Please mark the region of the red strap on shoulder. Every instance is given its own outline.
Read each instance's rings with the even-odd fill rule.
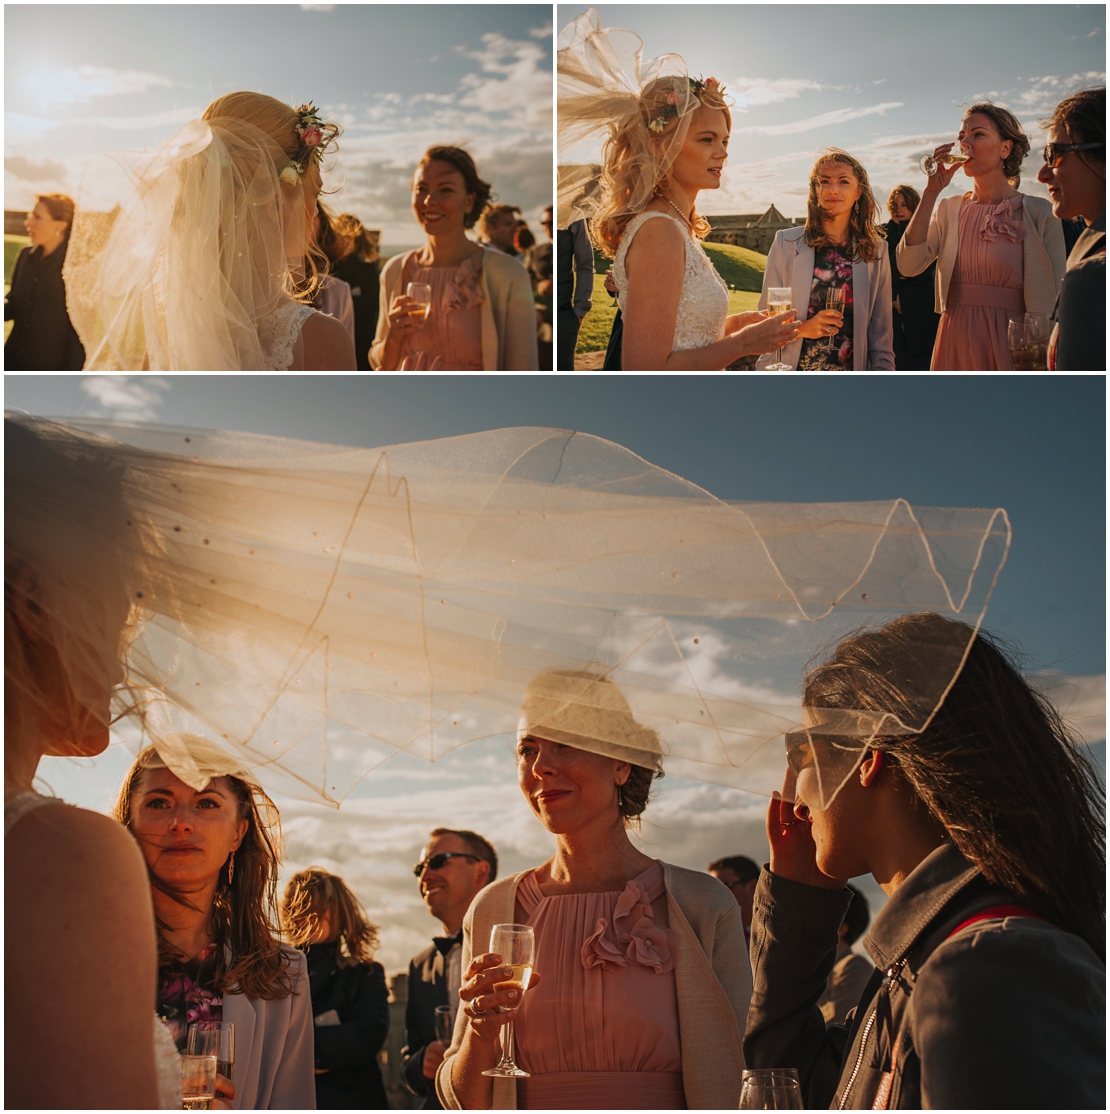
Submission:
[[[946,938],[950,938],[971,925],[980,921],[1005,917],[1024,917],[1040,920],[1046,923],[1052,923],[1030,907],[1018,905],[1010,905],[1008,906],[999,906],[986,909],[964,921],[951,931]]]

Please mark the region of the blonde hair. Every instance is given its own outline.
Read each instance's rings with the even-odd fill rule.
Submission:
[[[202,118],[207,121],[223,118],[237,119],[251,125],[271,138],[291,160],[302,148],[302,142],[297,130],[301,118],[295,109],[271,96],[254,92],[240,91],[223,95],[215,100],[205,109]],[[306,274],[302,281],[290,276],[286,292],[296,301],[307,304],[314,298],[329,267],[327,256],[310,238],[305,260]],[[325,149],[332,145],[342,130],[335,124],[325,124],[320,126],[324,137],[314,150],[305,167],[303,177],[321,193],[322,177],[319,165]],[[277,167],[279,175],[284,167]],[[310,218],[306,209],[306,221]]]
[[[319,868],[310,868],[294,875],[287,884],[282,905],[282,921],[286,937],[293,946],[302,949],[308,945],[310,937],[322,917],[330,912],[333,916],[338,933],[337,963],[340,968],[370,964],[378,944],[378,928],[370,922],[362,906],[342,879]]]
[[[636,180],[643,172],[643,159],[638,153],[642,145],[640,130],[650,123],[664,122],[662,130],[653,133],[661,140],[674,136],[681,118],[667,98],[674,93],[674,77],[666,77],[648,84],[642,91],[637,110],[609,126],[609,137],[604,146],[600,182],[601,200],[597,213],[590,221],[591,238],[605,256],[614,259],[626,226],[634,215],[628,208]],[[713,89],[701,82],[691,82],[691,91],[703,108],[724,111],[727,129],[731,131],[731,113],[721,85]],[[692,232],[701,240],[711,232],[709,222],[695,211],[691,215]],[[655,194],[664,191],[669,183],[666,172],[658,171],[654,182]]]
[[[859,161],[845,151],[835,148],[830,148],[820,154],[810,173],[808,207],[805,228],[805,240],[807,245],[817,248],[835,246],[824,231],[818,192],[818,174],[823,167],[836,163],[843,163],[854,173],[861,187],[861,196],[854,205],[849,219],[848,238],[848,252],[853,257],[857,256],[865,262],[874,262],[879,256],[882,241],[886,239],[884,230],[877,224],[877,207],[866,170]]]

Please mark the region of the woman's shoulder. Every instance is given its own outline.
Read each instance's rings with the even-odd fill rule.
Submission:
[[[518,278],[528,278],[528,272],[520,260],[495,249],[483,247],[482,268],[490,278],[495,278],[507,281]]]
[[[805,225],[799,225],[789,228],[780,230],[775,234],[775,239],[781,242],[798,242],[805,236]]]
[[[1051,201],[1037,196],[1018,193],[1018,195],[1027,214],[1036,221],[1038,225],[1043,225],[1048,218],[1054,217]]]
[[[385,283],[399,275],[409,257],[420,249],[414,249],[413,251],[405,252],[391,256],[380,268],[380,280]]]
[[[734,908],[738,911],[739,907],[728,888],[716,878],[704,872],[681,867],[673,864],[663,863],[664,873],[667,889],[681,906],[685,900],[696,901],[701,908],[724,912]]]

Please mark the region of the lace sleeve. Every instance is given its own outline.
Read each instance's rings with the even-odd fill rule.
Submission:
[[[262,320],[259,329],[259,338],[267,358],[267,367],[271,370],[289,370],[293,361],[295,345],[308,318],[317,311],[310,306],[288,301]]]

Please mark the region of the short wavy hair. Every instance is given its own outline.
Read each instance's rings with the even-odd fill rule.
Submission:
[[[1008,180],[1015,189],[1020,184],[1020,169],[1031,148],[1031,143],[1022,126],[1015,115],[1007,109],[987,100],[975,104],[966,109],[963,117],[964,121],[973,114],[981,114],[988,117],[1003,140],[1009,140],[1013,145],[1010,153],[1003,161],[1003,170]]]

